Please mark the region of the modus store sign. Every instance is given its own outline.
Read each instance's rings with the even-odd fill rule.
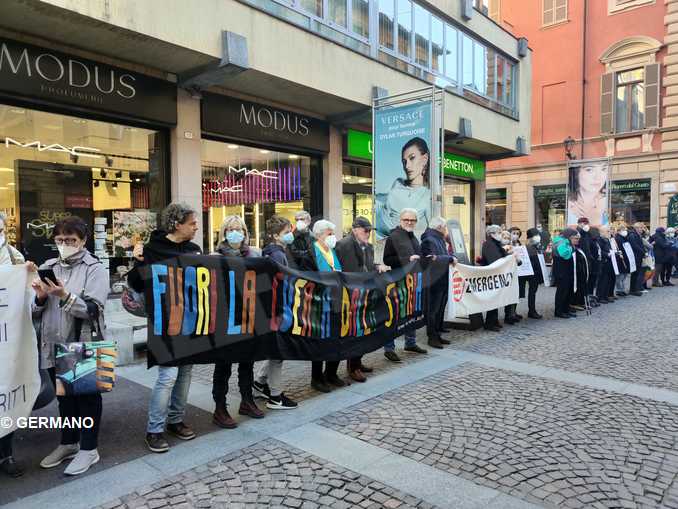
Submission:
[[[329,128],[326,122],[297,113],[247,101],[216,94],[204,94],[202,102],[202,128],[205,133],[261,143],[270,143],[280,146],[299,147],[324,152],[329,151]]]
[[[38,47],[0,38],[0,94],[52,102],[170,124],[176,124],[176,84],[112,66]]]

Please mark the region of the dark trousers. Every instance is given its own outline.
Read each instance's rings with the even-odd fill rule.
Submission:
[[[527,287],[528,309],[529,313],[536,313],[536,297],[539,285],[537,279],[534,277],[524,277],[519,279],[519,294],[520,298],[525,298],[526,294],[526,285]]]
[[[359,357],[348,359],[347,364],[347,368],[349,372],[351,372],[359,369],[362,365],[362,357],[363,356]]]
[[[490,327],[496,325],[498,325],[498,309],[494,309],[489,311],[488,312],[487,310],[485,319],[484,324],[485,327]]]
[[[573,297],[573,281],[565,278],[556,281],[557,289],[556,287],[555,302],[555,314],[566,314],[570,312],[570,303]]]
[[[13,456],[12,442],[14,433],[13,432],[1,438],[0,439],[0,462],[5,459],[9,457]]]
[[[224,361],[215,362],[213,377],[212,395],[215,403],[225,405],[229,386],[229,381],[232,371],[232,363]],[[254,362],[240,362],[238,365],[238,383],[241,395],[241,399],[245,401],[253,401],[252,386],[253,388],[254,374],[253,372]]]
[[[643,289],[644,283],[644,270],[640,269],[630,274],[630,292],[639,292]]]
[[[333,377],[337,376],[337,373],[340,362],[338,361],[329,361],[325,362],[321,361],[313,361],[312,364],[312,379],[320,381],[325,379],[327,377]]]
[[[594,295],[597,285],[600,274],[600,273],[601,272],[597,271],[596,272],[592,272],[589,276],[587,290],[587,295]]]
[[[596,291],[596,295],[598,299],[607,299],[612,293],[614,286],[614,271],[612,265],[604,264],[598,278]]]
[[[61,445],[70,445],[80,443],[80,448],[87,451],[96,449],[98,445],[98,436],[102,415],[102,398],[100,393],[82,395],[72,396],[57,396],[59,411],[61,417],[75,418],[81,418],[90,417],[93,422],[92,428],[83,428],[82,430],[75,428],[63,428],[61,435]],[[55,383],[56,378],[55,369],[51,367],[48,371],[52,382]]]
[[[670,282],[671,277],[673,270],[673,263],[669,261],[669,262],[665,263],[664,266],[664,272],[662,275],[662,281],[665,283]]]
[[[440,338],[441,331],[443,326],[444,314],[448,299],[447,286],[445,285],[434,285],[429,293],[427,320],[427,335],[429,339]]]

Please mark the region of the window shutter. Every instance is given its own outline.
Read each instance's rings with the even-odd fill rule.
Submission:
[[[567,20],[567,0],[555,0],[555,7],[554,22],[561,22]]]
[[[656,63],[645,66],[645,128],[658,128],[660,121],[660,101],[661,77],[660,64]]]
[[[489,17],[493,20],[498,23],[500,23],[500,0],[490,0],[489,5]]]
[[[601,134],[612,134],[614,131],[614,100],[615,96],[614,92],[615,74],[613,73],[607,73],[601,76],[601,116],[600,120],[601,126]]]
[[[543,25],[549,25],[554,23],[555,5],[554,6],[555,0],[543,0]]]

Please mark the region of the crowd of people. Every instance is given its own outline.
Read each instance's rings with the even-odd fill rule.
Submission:
[[[419,216],[417,209],[405,208],[400,211],[399,222],[384,242],[383,263],[377,263],[370,239],[373,228],[368,218],[356,216],[349,234],[337,241],[336,225],[322,218],[314,222],[306,211],[297,212],[294,223],[276,214],[267,221],[265,247],[261,251],[251,246],[248,229],[240,215],[225,217],[220,230],[220,244],[212,255],[227,257],[267,257],[281,265],[307,271],[332,272],[382,272],[402,267],[417,259],[431,270],[425,319],[428,347],[440,349],[451,342],[444,338],[444,316],[448,295],[448,266],[457,264],[444,217],[433,217],[419,240],[415,233]],[[671,286],[672,271],[678,264],[678,240],[673,229],[657,228],[652,236],[643,224],[593,228],[582,218],[576,228],[567,228],[552,237],[539,225],[526,231],[527,251],[534,275],[519,278],[520,298],[527,296],[529,318],[542,319],[535,306],[539,286],[548,282],[556,285],[556,317],[574,318],[577,311],[605,304],[630,294],[640,296],[649,289],[648,280],[655,286]],[[40,344],[40,365],[55,383],[54,343],[88,340],[93,330],[105,331],[104,311],[109,291],[108,269],[86,249],[89,228],[81,218],[70,216],[58,222],[53,229],[53,239],[59,254],[39,267],[53,269],[57,282],[35,278],[32,309]],[[187,441],[197,436],[184,418],[191,381],[192,365],[176,367],[158,366],[156,381],[150,397],[145,442],[151,452],[162,453],[171,449],[165,434]],[[146,244],[134,247],[135,264],[128,276],[128,287],[137,292],[144,292],[142,266],[188,254],[203,254],[201,249],[193,240],[198,230],[199,214],[188,205],[173,203],[160,213],[158,227]],[[102,416],[102,396],[98,394],[57,396],[60,417],[90,418],[95,425],[85,430],[63,429],[59,445],[39,464],[44,468],[54,468],[69,460],[65,475],[80,475],[99,461],[98,434]],[[256,372],[254,362],[238,362],[239,414],[257,419],[266,417],[256,400],[273,410],[293,410],[299,405],[285,394],[281,360],[271,359],[260,363]],[[516,246],[521,246],[522,230],[490,225],[477,264],[488,265],[506,256],[516,256]],[[229,411],[227,400],[232,363],[221,360],[214,363],[212,391],[214,402],[213,423],[221,428],[234,429],[239,424]],[[340,361],[312,362],[311,387],[324,394],[348,384],[339,374]],[[22,469],[13,457],[11,434],[0,439],[0,471],[12,477],[22,476]],[[32,272],[39,269],[8,244],[3,232],[5,223],[0,216],[0,264],[27,264]],[[373,370],[358,357],[345,360],[349,379],[364,384]],[[406,329],[404,351],[426,355],[427,350],[418,345],[414,328]],[[490,331],[500,331],[499,310],[487,312],[483,326]],[[514,304],[504,307],[504,324],[514,324],[522,319]],[[384,355],[390,362],[401,362],[393,341],[384,345]],[[539,258],[550,251],[554,262],[551,274],[544,272]]]

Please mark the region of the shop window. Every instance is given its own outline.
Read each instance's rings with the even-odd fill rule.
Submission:
[[[430,13],[425,9],[417,4],[415,4],[414,7],[415,33],[415,63],[424,67],[428,67],[429,63],[430,20]]]
[[[547,26],[567,21],[567,0],[543,0],[543,25]]]
[[[499,225],[503,227],[507,226],[507,192],[506,188],[500,188],[496,189],[488,189],[486,192],[486,211],[485,215],[486,221],[486,225]]]
[[[642,222],[646,224],[650,224],[651,218],[651,179],[639,179],[635,180],[613,181],[611,187],[611,217],[614,222],[624,222],[628,224],[632,224],[636,222]]]
[[[432,70],[442,73],[443,67],[442,57],[444,52],[444,25],[442,21],[435,17],[431,17],[431,66]]]
[[[454,81],[458,81],[458,73],[457,64],[459,56],[458,45],[458,31],[450,25],[445,24],[445,75],[450,79]]]
[[[110,269],[113,291],[122,291],[121,283],[132,264],[132,249],[137,242],[145,242],[156,225],[156,214],[166,205],[167,191],[165,176],[166,136],[163,132],[9,106],[0,105],[0,209],[9,216],[10,239],[29,259],[39,264],[58,255],[52,237],[53,224],[64,217],[79,216],[88,223],[92,232],[86,246]]]
[[[473,230],[474,198],[474,183],[455,179],[446,178],[444,182],[443,193],[443,216],[447,219],[455,219],[461,224],[465,245],[467,250],[472,249],[473,243]],[[466,253],[467,259],[473,259],[471,251]]]
[[[368,39],[369,36],[369,0],[352,0],[352,31],[358,35]]]
[[[566,227],[567,212],[566,199],[566,186],[562,183],[561,185],[543,186],[534,187],[535,219],[535,224],[541,224],[552,236]]]
[[[300,210],[307,210],[312,214],[317,208],[311,198],[315,180],[320,176],[320,163],[318,159],[301,155],[208,140],[202,140],[202,174],[204,245],[210,252],[215,250],[219,242],[220,227],[224,218],[230,215],[240,215],[247,225],[252,246],[262,248],[264,244],[266,221],[274,214],[282,215],[294,223],[294,214]]]

